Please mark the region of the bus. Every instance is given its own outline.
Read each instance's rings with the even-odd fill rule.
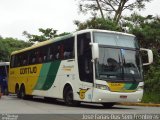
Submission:
[[[0,62],[0,84],[1,92],[3,95],[7,95],[8,93],[8,78],[9,66],[9,62]]]
[[[9,93],[16,93],[18,98],[25,99],[30,96],[40,96],[48,98],[63,99],[67,105],[74,106],[84,102],[99,103],[106,107],[112,107],[115,103],[120,102],[137,102],[141,101],[143,94],[143,88],[144,84],[143,79],[143,72],[142,68],[143,64],[146,65],[151,64],[153,60],[153,55],[151,50],[147,49],[141,49],[135,36],[130,34],[112,31],[93,29],[88,29],[84,30],[78,31],[65,36],[56,38],[42,42],[27,48],[17,51],[13,52],[11,55],[9,75]],[[141,54],[142,50],[147,52],[148,58],[148,63],[142,63]]]

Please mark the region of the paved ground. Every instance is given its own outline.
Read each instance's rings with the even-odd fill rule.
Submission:
[[[34,115],[34,120],[45,117],[46,118],[48,118],[45,120],[49,120],[49,118],[57,118],[62,117],[59,119],[68,120],[74,120],[75,118],[78,119],[87,119],[91,118],[96,119],[98,118],[95,118],[95,115],[101,115],[108,114],[113,115],[111,114],[118,115],[123,115],[121,114],[127,115],[131,114],[132,115],[127,117],[133,118],[132,117],[133,115],[137,115],[141,114],[148,115],[148,114],[152,115],[154,114],[159,115],[156,119],[160,119],[160,111],[160,107],[152,107],[132,106],[128,106],[116,105],[112,108],[108,109],[104,108],[100,105],[96,104],[88,104],[84,103],[79,107],[69,107],[65,105],[63,101],[52,102],[50,101],[45,101],[44,99],[40,98],[35,98],[31,100],[24,100],[18,99],[14,96],[2,96],[2,98],[0,100],[0,114],[4,115],[0,117],[0,120],[1,120],[1,117],[4,118],[6,117],[5,114],[12,114],[16,115],[17,114],[22,114],[18,116],[19,118],[23,117],[24,118],[23,119],[27,118],[26,120],[29,118],[23,116],[27,115],[26,114],[30,117],[33,117]],[[28,114],[32,114],[33,115],[28,115]],[[17,117],[15,116],[10,116],[13,117]]]

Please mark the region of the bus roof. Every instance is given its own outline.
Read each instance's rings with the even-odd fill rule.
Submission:
[[[9,62],[0,62],[0,66],[9,65],[11,63]]]
[[[63,40],[64,39],[69,38],[77,34],[80,34],[88,32],[102,32],[115,34],[119,34],[129,36],[136,37],[134,35],[126,33],[114,31],[105,30],[95,29],[84,29],[86,30],[82,30],[74,32],[68,35],[63,36],[54,38],[46,41],[35,44],[30,47],[24,48],[24,49],[12,52],[12,54],[11,55],[20,53],[25,51],[32,50],[32,49],[40,47],[46,45],[59,41]]]
[[[129,36],[135,37],[135,35],[127,33],[115,31],[106,30],[96,29],[87,29],[83,30],[75,32],[75,34],[80,34],[88,32],[102,32],[106,33],[119,34]],[[73,32],[73,34],[74,34],[74,33]]]
[[[35,48],[42,47],[40,46],[48,45],[55,42],[60,41],[64,39],[69,38],[73,36],[73,34],[68,34],[70,35],[64,35],[66,36],[57,37],[49,40],[43,41],[45,42],[40,42],[31,46],[31,47],[24,48],[24,49],[12,52],[11,55],[20,53],[26,51],[31,50]]]

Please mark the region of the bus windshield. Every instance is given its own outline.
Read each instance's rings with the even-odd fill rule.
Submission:
[[[95,42],[103,45],[114,46],[122,47],[135,48],[139,48],[137,41],[136,41],[134,36],[130,35],[119,34],[113,33],[108,33],[94,32],[94,40]]]
[[[98,37],[96,37],[96,35],[95,34],[94,41],[95,41],[99,43],[99,59],[97,59],[96,64],[96,79],[106,80],[113,81],[111,80],[118,81],[142,81],[142,67],[139,50],[138,49],[134,49],[138,47],[133,37],[124,36],[122,37],[119,34],[119,38],[123,38],[125,39],[124,42],[124,46],[122,43],[122,39],[121,42],[114,42],[117,44],[115,45],[108,45],[107,42],[102,42],[102,41],[107,41],[109,38],[107,37],[101,37],[101,41],[95,38],[100,38],[100,33]],[[126,38],[130,39],[128,41],[130,42],[127,42]],[[104,33],[101,35],[105,36]],[[102,39],[102,38],[105,39],[103,40]],[[131,49],[128,48],[130,47]],[[116,41],[118,40],[114,40]],[[103,43],[103,46],[102,44]]]

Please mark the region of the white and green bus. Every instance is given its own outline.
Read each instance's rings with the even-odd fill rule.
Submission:
[[[72,34],[46,41],[25,49],[13,52],[11,56],[9,75],[9,92],[16,93],[18,98],[25,98],[29,96],[41,96],[54,98],[63,99],[67,105],[76,105],[82,102],[87,102],[100,103],[107,107],[111,107],[117,102],[137,102],[141,101],[143,94],[143,85],[144,87],[143,76],[142,63],[140,51],[143,50],[147,51],[148,55],[148,63],[145,63],[145,65],[152,63],[153,59],[153,55],[151,50],[145,49],[140,49],[138,42],[135,36],[130,34],[112,31],[101,30],[93,29],[88,29],[72,33]]]

